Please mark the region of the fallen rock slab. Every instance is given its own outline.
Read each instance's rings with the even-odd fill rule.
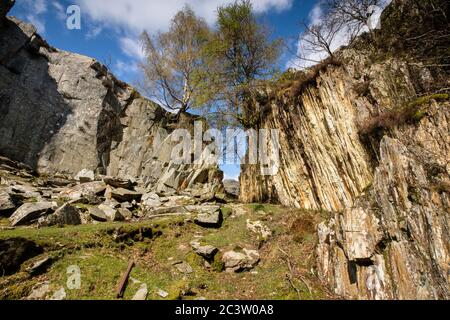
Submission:
[[[103,180],[106,184],[115,188],[131,189],[133,187],[133,183],[129,180],[125,180],[113,177],[104,177]]]
[[[111,192],[111,197],[115,199],[120,202],[129,202],[134,200],[139,201],[140,201],[142,197],[142,193],[140,193],[126,189],[122,188],[117,188],[119,189],[113,189]]]
[[[50,213],[57,204],[50,202],[37,202],[35,203],[26,203],[17,209],[9,219],[12,226],[25,225],[30,224],[39,219],[43,215]]]
[[[160,197],[155,193],[147,193],[142,196],[141,205],[144,210],[149,210],[153,208],[161,206],[162,204]]]
[[[69,204],[65,204],[57,210],[52,214],[44,217],[41,217],[38,221],[38,227],[47,227],[52,226],[79,225],[82,223],[80,214],[79,209]]]
[[[102,181],[95,181],[91,182],[85,183],[69,188],[67,188],[59,193],[60,197],[63,198],[67,198],[71,200],[80,200],[84,196],[92,194],[98,195],[102,193],[106,190],[106,184]]]
[[[50,288],[50,284],[49,280],[44,282],[40,283],[37,284],[33,287],[31,292],[26,299],[29,300],[44,300],[49,295],[51,290]]]
[[[95,173],[91,170],[87,169],[83,169],[75,176],[75,180],[79,181],[80,183],[84,183],[91,182],[95,180]]]
[[[207,260],[213,260],[218,250],[217,248],[211,245],[201,245],[201,243],[197,241],[191,241],[190,244],[194,251],[196,253],[201,256]]]
[[[0,216],[5,215],[6,215],[15,209],[16,209],[16,205],[9,193],[7,189],[0,189]]]
[[[102,203],[102,199],[94,193],[89,192],[82,195],[82,197],[79,201],[78,199],[78,203],[81,203],[93,205],[98,205]]]
[[[219,210],[211,214],[199,214],[194,220],[195,223],[200,226],[207,228],[220,228],[222,224],[223,220],[223,216],[221,211]]]
[[[94,207],[92,207],[88,209],[89,215],[93,220],[100,222],[107,222],[108,220],[108,218],[104,212],[98,208]]]
[[[119,208],[117,209],[117,213],[119,213],[124,219],[125,220],[131,220],[133,217],[133,213],[129,210],[125,208]]]
[[[158,207],[148,211],[146,212],[150,215],[154,215],[173,214],[185,214],[189,213],[189,212],[186,207],[182,206],[164,207],[166,206],[162,207]]]
[[[27,185],[20,185],[18,184],[11,187],[11,191],[15,193],[25,199],[37,198],[41,198],[41,194],[37,188]]]
[[[195,212],[201,214],[213,214],[221,208],[219,205],[189,205],[185,207],[188,211],[193,212]]]
[[[0,240],[0,267],[2,271],[2,275],[9,275],[13,274],[19,270],[23,262],[24,262],[43,253],[43,248],[32,241],[21,238],[10,238],[12,239]]]
[[[147,286],[146,284],[142,284],[139,289],[135,294],[132,299],[132,300],[143,301],[147,299],[148,291]]]
[[[192,273],[193,272],[193,268],[186,262],[185,261],[181,262],[178,262],[174,264],[175,268],[181,273],[186,274]]]
[[[118,209],[115,208],[113,204],[106,202],[105,203],[98,206],[99,209],[102,210],[109,219],[110,220],[114,222],[123,221],[125,220],[125,218]]]
[[[50,299],[50,300],[54,300],[58,301],[65,300],[67,296],[66,292],[64,288],[65,287],[61,287],[61,288],[54,292],[54,293]]]
[[[32,275],[35,275],[43,272],[47,269],[52,262],[52,259],[49,257],[47,256],[37,261],[31,266],[26,271]]]

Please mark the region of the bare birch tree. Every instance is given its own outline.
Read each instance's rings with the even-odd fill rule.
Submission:
[[[202,76],[204,73],[203,48],[209,37],[210,31],[206,22],[197,16],[187,5],[182,11],[178,12],[172,20],[168,31],[164,33],[159,33],[152,37],[147,31],[142,34],[141,38],[146,57],[146,61],[140,66],[144,71],[146,86],[151,96],[168,109],[178,110],[179,114],[192,108],[199,107],[208,100],[204,95]]]

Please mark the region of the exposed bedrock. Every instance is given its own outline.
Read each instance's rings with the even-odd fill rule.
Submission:
[[[222,174],[215,165],[204,162],[197,165],[177,165],[172,162],[171,156],[172,148],[179,142],[172,142],[172,131],[177,128],[192,130],[194,121],[202,119],[185,113],[178,118],[142,96],[132,87],[118,80],[100,63],[92,58],[52,48],[36,33],[35,27],[12,18],[6,18],[0,30],[0,154],[29,165],[42,174],[62,173],[75,176],[82,168],[113,176],[136,179],[142,183],[155,185],[160,190],[178,190],[197,185],[212,188],[221,188]],[[9,9],[2,0],[1,14]]]
[[[406,38],[441,31],[421,29],[430,27],[420,1],[393,1],[384,16],[382,25],[395,30],[395,19],[399,19],[403,27],[397,32],[403,37],[383,39],[399,46],[397,53],[381,53],[363,42],[339,51],[336,56],[339,63],[325,63],[317,68],[316,76],[302,86],[297,95],[292,95],[292,90],[274,92],[268,89],[260,98],[259,107],[266,111],[261,123],[262,128],[280,130],[280,168],[275,176],[262,176],[258,165],[243,165],[240,180],[240,199],[245,202],[278,202],[284,205],[307,209],[331,211],[330,218],[318,226],[319,242],[317,248],[317,271],[320,278],[342,297],[356,299],[449,299],[450,203],[450,104],[448,92],[450,85],[449,69],[437,59],[448,59],[429,50],[413,57],[411,51],[424,44],[400,42]],[[448,41],[438,39],[440,48],[448,48]],[[401,35],[414,29],[417,34]],[[448,6],[448,2],[438,1],[442,6]],[[402,46],[410,48],[406,54]]]

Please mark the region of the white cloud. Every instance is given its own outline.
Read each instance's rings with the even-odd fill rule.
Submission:
[[[309,22],[312,24],[317,24],[321,22],[323,17],[323,13],[321,8],[319,4],[315,5],[309,14]]]
[[[92,39],[97,37],[103,30],[103,26],[99,25],[95,25],[97,26],[91,26],[85,36],[87,40],[88,39]]]
[[[113,69],[113,70],[117,76],[121,77],[127,74],[134,73],[138,72],[138,67],[136,63],[134,62],[125,62],[121,60],[119,60],[114,64]]]
[[[142,60],[145,56],[142,46],[138,38],[124,37],[119,40],[119,43],[122,51],[128,56],[137,60]]]
[[[137,62],[145,58],[139,38],[140,33],[145,29],[151,33],[168,29],[172,17],[187,4],[195,11],[198,16],[203,18],[210,24],[214,24],[218,7],[225,4],[231,3],[236,0],[118,0],[75,0],[74,2],[81,7],[83,26],[90,28],[86,35],[88,39],[96,37],[99,33],[107,29],[113,32],[117,37],[119,46],[124,54],[129,57],[132,64],[136,65]],[[269,10],[274,10],[278,12],[291,8],[292,4],[294,0],[253,0],[254,8],[257,13],[267,12]],[[116,61],[114,68],[119,75],[124,75],[127,73],[134,73],[136,68],[129,69],[130,64],[126,64],[121,61]]]
[[[47,0],[24,0],[19,4],[23,12],[19,17],[34,25],[37,29],[40,34],[44,34],[46,29],[44,14],[48,11],[47,4]]]
[[[66,11],[65,7],[58,2],[56,1],[52,1],[52,5],[54,10],[56,14],[56,17],[60,20],[64,20],[67,18]]]
[[[37,15],[44,13],[47,11],[47,4],[46,0],[25,0],[25,3],[30,9],[32,11]]]
[[[217,7],[221,5],[233,2],[235,0],[188,0],[184,1],[174,0],[165,0],[161,1],[147,0],[136,0],[132,1],[126,0],[75,0],[81,7],[82,14],[87,14],[89,18],[94,21],[104,23],[112,27],[123,27],[127,32],[134,33],[139,33],[145,30],[152,32],[159,30],[163,30],[167,28],[171,19],[186,3],[191,6],[198,15],[206,19],[207,22],[213,23],[215,19]],[[254,0],[254,7],[256,12],[261,13],[272,10],[280,11],[288,9],[292,6],[293,0]]]
[[[26,14],[26,19],[27,21],[35,26],[39,34],[45,34],[46,28],[45,24],[45,20],[44,20],[37,15],[28,14],[27,16]]]

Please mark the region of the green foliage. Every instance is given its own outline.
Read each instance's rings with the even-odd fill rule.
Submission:
[[[365,136],[369,136],[375,134],[381,130],[388,130],[393,127],[396,126],[413,121],[416,122],[421,120],[427,113],[427,108],[431,101],[435,101],[440,102],[449,100],[449,94],[434,94],[432,95],[420,97],[402,106],[386,112],[365,122],[365,123],[359,126],[359,133]]]
[[[280,209],[278,206],[270,204],[251,204],[247,206],[256,213],[259,211],[262,211],[269,214],[272,213],[277,213],[281,210]]]
[[[239,0],[218,8],[217,13],[216,31],[210,30],[205,21],[197,17],[188,6],[176,14],[171,23],[169,31],[152,36],[145,32],[141,36],[147,58],[142,67],[146,81],[144,89],[148,89],[148,94],[166,107],[181,112],[194,108],[207,116],[214,115],[217,127],[225,123],[248,127],[256,127],[261,112],[253,101],[256,91],[265,85],[264,81],[272,77],[276,71],[274,67],[280,54],[281,40],[272,41],[267,27],[257,21],[251,2],[247,0]]]
[[[220,209],[225,220],[226,219],[232,214],[232,209],[229,207],[223,206],[225,207],[221,207],[221,209]]]
[[[409,104],[409,107],[412,108],[421,106],[427,104],[432,100],[439,101],[437,102],[442,101],[449,100],[449,94],[433,94],[435,95],[431,95],[417,98],[417,99]]]
[[[265,211],[266,209],[266,207],[264,205],[260,204],[256,204],[252,206],[252,209],[256,212],[261,211]]]
[[[223,261],[222,260],[222,253],[218,252],[214,257],[214,260],[212,261],[211,266],[212,270],[216,272],[223,272],[225,268],[225,265]]]
[[[252,100],[254,94],[261,86],[261,80],[267,79],[274,75],[275,71],[274,65],[280,54],[281,40],[269,41],[270,35],[267,28],[258,22],[254,14],[251,2],[246,0],[241,0],[218,8],[217,29],[205,52],[208,57],[209,66],[208,83],[211,89],[217,93],[217,99],[221,102],[216,105],[218,109],[217,115],[227,115],[233,121],[246,127],[255,125],[255,119],[260,111],[255,106]]]
[[[283,208],[273,205],[260,205],[256,204],[247,208],[242,207],[244,213],[240,216],[231,216],[225,220],[222,229],[205,229],[192,223],[185,223],[183,218],[162,218],[155,221],[142,223],[108,223],[60,228],[47,228],[37,229],[21,228],[0,232],[0,238],[21,237],[32,240],[44,246],[47,255],[51,256],[53,261],[47,272],[37,277],[31,277],[24,271],[12,276],[0,277],[0,299],[19,299],[27,296],[34,285],[46,281],[50,281],[51,293],[64,286],[68,299],[115,299],[115,289],[131,258],[135,261],[136,265],[132,271],[125,292],[124,299],[131,299],[142,284],[146,284],[149,292],[148,299],[194,299],[201,296],[210,299],[298,299],[325,298],[323,287],[309,272],[312,266],[315,239],[306,234],[300,245],[295,239],[298,230],[297,225],[306,225],[300,221],[310,217],[318,217],[319,213]],[[222,254],[229,250],[235,250],[239,248],[259,248],[262,262],[255,269],[255,274],[249,272],[239,273],[222,272],[224,268]],[[254,236],[246,227],[246,219],[256,219],[264,221],[270,228],[279,230],[260,247]],[[201,243],[216,246],[220,251],[207,268],[203,258],[194,253],[189,244],[198,234],[202,234]],[[67,267],[72,265],[80,266],[81,273],[81,288],[77,290],[67,290]],[[291,256],[295,286],[301,291],[299,295],[286,280],[286,274],[290,272],[280,247]],[[187,261],[195,271],[190,274],[181,274],[172,264],[178,261]],[[162,232],[160,236],[149,239],[139,236],[148,228]],[[300,274],[310,284],[311,293],[295,275]],[[120,235],[130,234],[131,243],[125,246]],[[271,214],[256,215],[252,207],[265,210]],[[170,295],[164,298],[158,295],[158,288],[163,290]]]
[[[183,10],[177,13],[172,20],[168,32],[160,33],[152,37],[145,31],[141,37],[147,58],[142,67],[147,82],[146,88],[151,96],[155,98],[167,108],[183,112],[191,108],[198,108],[209,102],[212,98],[205,89],[203,78],[206,73],[205,68],[206,67],[203,54],[204,48],[210,37],[209,27],[203,19],[198,18],[190,8],[186,6]]]

